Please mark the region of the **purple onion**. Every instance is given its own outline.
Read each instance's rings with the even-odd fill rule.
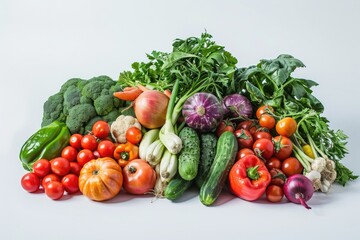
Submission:
[[[207,93],[196,93],[187,99],[184,104],[182,110],[182,114],[184,118],[187,125],[192,128],[204,132],[209,131],[215,128],[220,122],[223,119],[224,111],[219,100],[213,94]]]
[[[308,206],[306,202],[312,198],[314,191],[312,181],[305,176],[301,174],[296,174],[291,176],[290,176],[286,181],[283,188],[286,198],[291,202],[303,205],[306,209],[310,209],[312,208]]]
[[[223,99],[222,104],[226,114],[231,113],[229,114],[233,117],[242,117],[249,118],[253,115],[253,110],[251,102],[245,96],[238,94],[232,94],[227,96]]]

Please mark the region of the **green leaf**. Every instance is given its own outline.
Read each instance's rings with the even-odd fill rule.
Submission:
[[[246,90],[250,93],[250,97],[252,101],[256,101],[256,102],[260,103],[265,100],[264,96],[260,90],[260,89],[255,86],[251,83],[250,82],[246,82]]]

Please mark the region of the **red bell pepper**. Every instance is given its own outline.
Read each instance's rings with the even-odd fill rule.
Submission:
[[[271,174],[270,174],[262,160],[260,160],[257,156],[253,155],[248,155],[243,158],[239,159],[232,167],[230,171],[229,176],[230,189],[234,195],[238,196],[238,197],[248,201],[254,201],[260,198],[264,193],[271,180]]]

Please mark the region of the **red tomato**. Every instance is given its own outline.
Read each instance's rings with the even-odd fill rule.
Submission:
[[[144,194],[148,192],[154,188],[156,180],[156,173],[154,169],[144,160],[140,159],[136,159],[129,162],[123,169],[123,173],[124,181],[123,185],[125,190],[129,193],[134,194]]]
[[[76,161],[77,154],[78,152],[76,148],[72,146],[68,146],[66,147],[62,150],[61,157],[62,157],[66,159],[71,162]]]
[[[286,159],[282,162],[282,164],[281,169],[287,177],[291,176],[295,174],[301,174],[303,170],[303,166],[302,165],[298,159],[294,157],[290,157]]]
[[[60,176],[63,176],[70,172],[70,163],[67,159],[60,157],[57,158],[55,158],[50,161],[51,165],[51,168],[52,172]]]
[[[97,152],[98,152],[100,157],[113,157],[113,154],[115,149],[115,145],[111,141],[107,140],[104,140],[100,141],[97,148]]]
[[[266,197],[268,201],[276,203],[281,201],[283,197],[283,188],[277,185],[269,185],[266,190]]]
[[[241,149],[242,148],[251,148],[253,144],[253,138],[249,131],[244,129],[239,129],[234,132],[236,133],[234,133],[238,143],[238,147]]]
[[[236,160],[237,158],[237,160],[242,158],[248,155],[255,155],[255,153],[249,148],[244,148],[240,149],[237,153]]]
[[[79,176],[81,169],[81,168],[78,162],[70,162],[70,173],[72,173],[78,176]]]
[[[249,131],[252,135],[253,134],[256,132],[257,126],[256,122],[253,120],[246,120],[241,122],[236,126],[236,130],[240,129],[244,129]]]
[[[65,191],[71,194],[71,193],[75,193],[79,191],[79,185],[78,176],[77,176],[74,174],[67,174],[62,178],[61,182],[64,187]]]
[[[224,120],[222,121],[221,121],[217,127],[216,132],[217,137],[220,137],[221,134],[226,131],[234,132],[234,130],[235,130],[233,125],[230,121]]]
[[[136,145],[137,144],[141,141],[142,137],[142,133],[140,129],[136,127],[131,127],[127,129],[126,134],[126,140],[131,143]]]
[[[92,151],[88,149],[84,149],[80,151],[77,156],[77,161],[81,168],[85,163],[86,163],[90,161],[91,160],[95,159],[95,157]]]
[[[108,137],[110,132],[110,128],[108,123],[104,121],[101,120],[96,122],[95,123],[92,128],[92,132],[96,137],[100,139],[104,139]]]
[[[94,158],[96,159],[101,157],[99,152],[96,150],[94,151],[93,152]]]
[[[266,114],[262,114],[260,117],[259,122],[260,126],[264,128],[270,129],[274,128],[274,127],[276,123],[275,118],[273,116]]]
[[[77,149],[81,149],[81,141],[83,136],[80,134],[75,134],[71,135],[71,136],[69,140],[70,145],[76,148]]]
[[[284,136],[289,137],[293,135],[297,129],[297,123],[293,118],[289,117],[285,117],[277,122],[276,127],[276,132],[280,135]]]
[[[271,175],[271,180],[270,185],[277,185],[281,187],[283,187],[284,184],[286,180],[286,175],[279,169],[274,168],[270,170],[269,171]]]
[[[281,161],[278,158],[274,157],[272,157],[266,161],[266,166],[268,169],[269,170],[274,169],[272,168],[280,169],[282,164],[281,165]]]
[[[269,159],[273,154],[274,150],[273,144],[271,140],[263,138],[264,139],[259,139],[255,141],[253,145],[253,149],[256,155],[261,158],[265,159]]]
[[[81,141],[81,146],[83,149],[87,149],[92,151],[96,150],[98,144],[95,136],[88,134],[84,136]]]
[[[40,178],[42,178],[49,174],[51,171],[51,166],[50,162],[46,159],[38,159],[33,165],[33,172]]]
[[[264,105],[262,106],[261,106],[257,109],[256,114],[257,119],[260,119],[261,115],[262,115],[266,113],[273,113],[274,111],[274,109],[269,105]]]
[[[59,176],[53,173],[49,173],[51,174],[46,175],[42,180],[41,184],[44,189],[46,185],[51,182],[54,181],[60,182],[61,180]]]
[[[263,138],[267,139],[272,140],[272,136],[269,132],[261,131],[256,131],[253,135],[253,140],[255,141],[259,139]]]
[[[277,136],[273,138],[273,139],[275,154],[274,154],[279,160],[283,160],[289,157],[292,153],[293,149],[293,145],[291,141],[288,137],[284,136]]]
[[[24,190],[31,193],[36,191],[39,189],[40,185],[40,180],[38,176],[34,173],[26,173],[21,179],[21,184]]]
[[[45,192],[48,197],[54,200],[58,200],[59,199],[63,196],[64,192],[64,187],[61,182],[54,181],[50,181],[45,187]]]

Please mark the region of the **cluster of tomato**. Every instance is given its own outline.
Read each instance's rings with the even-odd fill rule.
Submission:
[[[267,188],[266,193],[267,199],[272,202],[280,202],[283,197],[283,185],[285,182],[286,178],[295,174],[302,173],[303,167],[299,160],[292,155],[293,151],[293,144],[290,138],[295,132],[297,128],[297,123],[292,117],[286,117],[278,120],[277,121],[273,115],[274,111],[272,107],[267,105],[265,105],[258,108],[256,112],[256,119],[245,120],[240,122],[236,126],[230,121],[225,120],[221,122],[217,129],[216,134],[219,136],[222,132],[227,131],[233,132],[237,139],[239,148],[236,158],[237,160],[249,155],[255,155],[260,158],[264,162],[272,177],[272,181]]]
[[[62,150],[61,155],[52,159],[38,159],[33,165],[33,171],[24,175],[21,180],[22,187],[29,192],[35,192],[41,188],[42,188],[48,197],[55,200],[60,199],[65,193],[72,194],[78,192],[79,190],[78,178],[82,167],[85,163],[97,157],[108,155],[115,146],[111,140],[106,139],[109,135],[110,130],[108,124],[103,121],[97,121],[93,127],[92,132],[83,136],[79,134],[74,134],[69,138],[70,145],[66,147]]]

